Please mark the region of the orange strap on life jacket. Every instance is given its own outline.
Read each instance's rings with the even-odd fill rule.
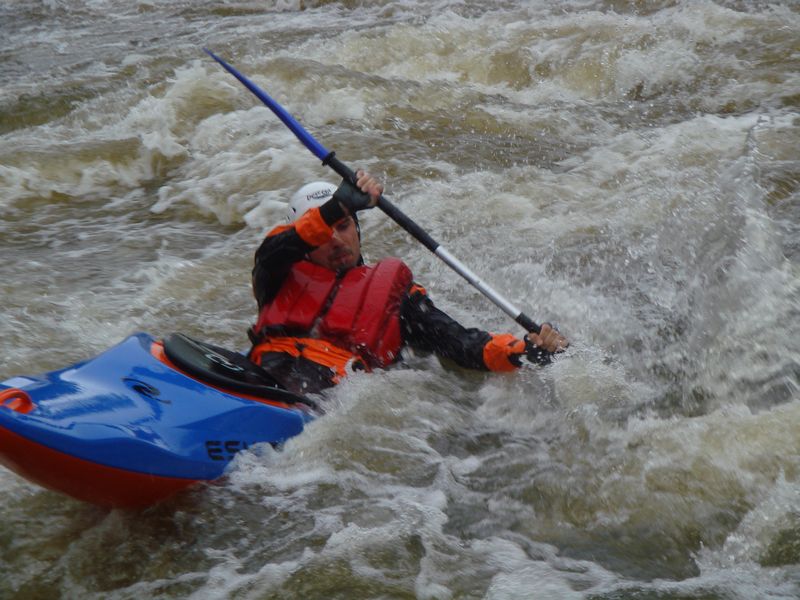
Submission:
[[[366,365],[356,356],[347,350],[338,347],[324,340],[313,338],[283,337],[272,337],[255,346],[250,355],[251,360],[257,364],[261,364],[262,355],[272,352],[284,353],[296,358],[300,357],[328,367],[335,371],[336,375],[333,379],[334,383],[338,383],[340,379],[346,375],[348,365],[359,366],[366,369]]]
[[[426,295],[428,294],[425,288],[413,281],[409,289],[409,295],[419,294]]]

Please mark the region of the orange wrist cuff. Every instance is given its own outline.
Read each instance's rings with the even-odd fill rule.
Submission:
[[[517,338],[511,334],[493,334],[491,339],[485,345],[483,351],[483,359],[486,366],[489,370],[497,372],[508,372],[519,368],[508,359],[512,355],[518,355],[524,353],[525,349],[525,342]]]
[[[319,206],[309,210],[298,219],[295,223],[295,229],[302,240],[311,246],[318,247],[330,241],[333,235],[333,228],[325,222],[320,213]]]

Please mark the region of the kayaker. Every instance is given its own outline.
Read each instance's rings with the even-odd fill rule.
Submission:
[[[249,358],[264,367],[295,392],[314,392],[336,384],[350,371],[385,367],[397,361],[404,346],[423,351],[431,351],[466,368],[494,371],[513,371],[521,366],[524,355],[533,362],[548,363],[549,353],[563,351],[568,345],[566,338],[548,324],[542,325],[540,334],[530,333],[522,340],[508,333],[494,334],[475,328],[466,328],[434,306],[424,289],[413,281],[410,269],[400,259],[385,259],[373,265],[365,265],[362,257],[357,212],[375,207],[384,187],[366,172],[357,171],[357,188],[344,180],[339,187],[322,181],[305,185],[290,199],[287,223],[272,229],[256,252],[252,284],[259,308],[258,322],[249,330],[253,346]]]

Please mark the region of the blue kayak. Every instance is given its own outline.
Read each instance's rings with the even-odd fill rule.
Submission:
[[[63,369],[34,376],[17,376],[0,383],[0,463],[27,479],[85,501],[104,506],[131,508],[152,505],[194,484],[218,479],[237,452],[258,443],[280,444],[303,431],[305,424],[316,416],[314,402],[287,391],[265,371],[237,353],[199,342],[177,333],[162,341],[140,332],[94,358]]]

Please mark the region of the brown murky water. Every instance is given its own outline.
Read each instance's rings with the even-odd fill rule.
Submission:
[[[262,234],[283,215],[286,198],[305,181],[331,176],[266,109],[201,51],[208,45],[261,84],[343,160],[384,177],[390,199],[535,320],[556,322],[574,341],[568,356],[547,368],[510,376],[467,373],[427,356],[408,356],[403,368],[353,379],[330,395],[330,412],[280,451],[240,454],[227,479],[143,512],[104,511],[39,488],[4,470],[0,474],[0,596],[7,598],[432,598],[743,599],[800,597],[800,307],[800,159],[800,11],[795,3],[730,2],[510,1],[497,2],[404,0],[384,2],[20,0],[0,6],[0,379],[57,368],[99,352],[139,329],[160,336],[176,330],[231,348],[243,348],[255,308],[248,285],[252,254]],[[514,332],[514,323],[375,210],[362,219],[366,257],[403,256],[439,306],[466,324]]]

